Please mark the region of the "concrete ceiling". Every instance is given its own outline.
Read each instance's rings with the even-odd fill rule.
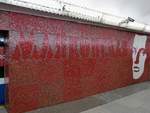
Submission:
[[[79,5],[87,7],[98,10],[109,13],[114,14],[119,16],[128,17],[128,16],[134,18],[136,21],[145,23],[146,24],[150,24],[150,10],[149,3],[150,5],[150,0],[61,0],[63,1]],[[50,4],[51,0],[23,0],[26,1],[48,5]]]

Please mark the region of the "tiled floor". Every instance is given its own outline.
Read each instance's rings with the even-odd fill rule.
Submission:
[[[143,83],[137,84],[115,90],[105,93],[96,95],[79,100],[67,103],[57,105],[52,107],[48,107],[44,108],[29,112],[27,113],[150,113],[150,82],[145,82]],[[0,113],[6,113],[5,109],[0,109]]]
[[[120,99],[109,103],[101,106],[96,107],[86,111],[80,112],[83,113],[150,113],[150,89],[145,89],[145,90],[134,94]]]

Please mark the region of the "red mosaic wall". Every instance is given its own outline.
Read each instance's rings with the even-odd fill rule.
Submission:
[[[8,68],[9,66],[8,75],[9,79],[8,90],[9,90],[8,95],[9,102],[8,103],[10,113],[21,113],[35,109],[41,107],[53,105],[60,103],[78,99],[99,93],[111,90],[117,88],[126,86],[131,84],[149,80],[149,72],[148,68],[149,64],[149,55],[148,51],[150,46],[150,40],[148,39],[146,43],[146,47],[147,59],[146,59],[144,72],[141,78],[137,80],[133,80],[132,69],[132,49],[135,33],[128,32],[124,31],[116,30],[109,28],[98,27],[90,25],[80,24],[72,22],[45,18],[26,15],[14,13],[9,13],[9,26],[10,32],[7,52]]]

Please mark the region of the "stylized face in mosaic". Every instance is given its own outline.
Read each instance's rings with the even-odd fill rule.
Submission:
[[[145,59],[146,61],[147,55],[145,51],[145,48],[146,44],[147,36],[143,35],[135,35],[134,41],[133,44],[133,50],[132,57],[133,63],[132,67],[133,75],[133,79],[139,79],[142,75],[144,71]]]

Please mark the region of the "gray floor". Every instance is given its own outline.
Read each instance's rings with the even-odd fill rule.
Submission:
[[[86,111],[80,112],[83,113],[150,113],[150,89],[148,89],[137,93],[123,98],[109,103],[101,106],[96,107]]]
[[[27,113],[150,113],[150,82],[145,82],[143,83],[137,84],[115,90],[105,93],[96,95],[79,100],[62,104],[57,105],[52,107],[48,107],[36,110]],[[0,113],[6,113],[5,109],[0,109]]]

